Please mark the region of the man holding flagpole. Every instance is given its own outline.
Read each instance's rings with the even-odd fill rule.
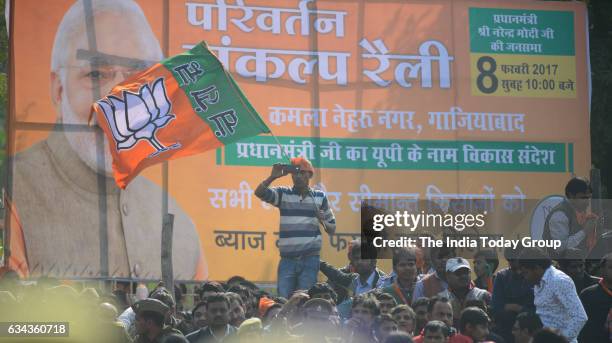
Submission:
[[[280,209],[279,247],[281,258],[278,268],[277,282],[279,295],[288,299],[296,289],[309,289],[316,281],[319,269],[322,240],[320,228],[320,223],[326,232],[331,235],[335,232],[336,226],[335,217],[324,192],[310,188],[309,183],[314,173],[314,169],[310,161],[303,157],[291,158],[291,164],[294,168],[280,164],[275,164],[272,169],[271,175],[258,186],[254,193],[262,200]],[[293,184],[292,188],[282,186],[269,188],[274,180],[291,173]]]

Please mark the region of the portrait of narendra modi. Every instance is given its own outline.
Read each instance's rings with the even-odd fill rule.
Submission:
[[[161,279],[161,236],[164,211],[163,190],[156,184],[143,176],[137,176],[123,191],[116,185],[112,175],[112,161],[107,140],[98,126],[90,121],[91,104],[109,92],[111,88],[133,74],[163,59],[160,44],[141,8],[133,0],[77,0],[66,10],[57,27],[50,58],[49,87],[51,100],[57,117],[55,126],[47,138],[16,154],[12,162],[12,198],[22,225],[24,248],[30,275],[43,275],[82,278],[118,278]],[[176,280],[206,279],[209,272],[196,227],[189,216],[171,196],[167,197],[168,213],[173,214],[173,273]]]

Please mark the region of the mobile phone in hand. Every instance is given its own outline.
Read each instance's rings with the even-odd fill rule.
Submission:
[[[295,165],[287,164],[282,164],[281,167],[284,173],[289,173],[296,174],[300,171],[300,167]]]

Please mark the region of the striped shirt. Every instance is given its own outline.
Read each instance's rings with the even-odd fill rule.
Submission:
[[[324,213],[323,218],[329,232],[335,232],[335,217],[328,203],[327,197],[323,191],[310,189],[310,195],[303,198],[294,188],[284,187],[277,187],[267,188],[260,199],[280,209],[280,219],[279,238],[278,245],[281,257],[296,257],[314,255],[319,254],[322,246],[322,239],[317,216],[316,211],[321,209]]]

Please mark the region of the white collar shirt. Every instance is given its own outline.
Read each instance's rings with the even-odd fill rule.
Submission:
[[[577,343],[577,338],[580,331],[588,319],[582,304],[577,294],[575,286],[571,278],[561,271],[550,265],[543,275],[539,283],[534,288],[534,303],[536,307],[536,311],[545,327],[559,330],[571,343]]]

